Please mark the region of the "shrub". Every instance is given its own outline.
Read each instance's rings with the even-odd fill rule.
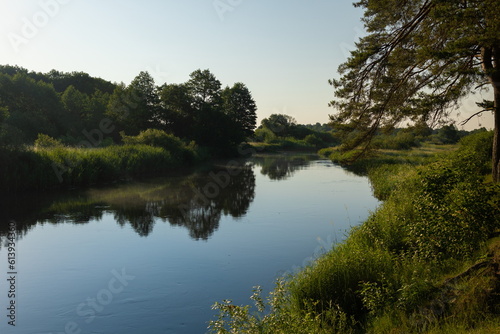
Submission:
[[[305,137],[304,140],[306,143],[319,149],[325,146],[325,143],[321,137],[317,134],[310,134]]]
[[[464,162],[476,161],[474,155],[464,158],[463,163],[454,166],[452,160],[448,163],[436,163],[420,170],[418,178],[420,187],[414,190],[414,195],[412,201],[416,214],[416,218],[408,224],[410,242],[417,253],[427,258],[461,258],[471,256],[476,249],[490,237],[498,223],[499,210],[491,204],[491,200],[496,192],[492,186],[484,184],[479,174],[470,172],[470,166]]]
[[[194,142],[190,143],[188,147],[180,138],[157,129],[149,129],[142,132],[136,136],[127,136],[123,133],[121,133],[123,143],[131,145],[147,145],[162,148],[169,152],[174,157],[184,161],[192,162],[195,157],[195,152],[196,146]]]
[[[419,147],[420,143],[412,133],[405,132],[400,130],[396,135],[389,136],[385,135],[380,135],[374,138],[374,146],[379,149],[402,150],[408,150],[414,147]]]
[[[276,139],[277,137],[274,133],[274,132],[269,129],[265,127],[264,127],[257,129],[254,136],[256,141],[261,142],[270,143]]]
[[[53,138],[45,134],[38,134],[38,136],[34,143],[34,146],[36,149],[47,148],[63,147],[64,146],[61,141]]]

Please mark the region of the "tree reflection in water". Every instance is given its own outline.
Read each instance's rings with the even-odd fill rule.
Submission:
[[[141,236],[146,237],[152,233],[155,223],[161,221],[188,229],[190,237],[196,240],[207,240],[219,227],[220,220],[224,216],[239,218],[246,214],[255,196],[255,183],[254,164],[261,167],[261,173],[273,180],[285,180],[307,166],[317,156],[293,155],[258,155],[251,158],[249,162],[241,161],[237,162],[233,161],[225,166],[217,166],[205,171],[182,176],[170,177],[83,191],[63,192],[51,194],[34,193],[21,196],[6,195],[0,202],[0,236],[6,236],[9,221],[15,219],[19,237],[23,236],[37,224],[59,224],[63,223],[84,224],[89,222],[102,220],[105,214],[112,214],[116,222],[122,226],[129,225]]]
[[[317,159],[317,155],[257,155],[251,159],[258,165],[261,166],[261,174],[268,176],[271,180],[275,180],[279,181],[287,179],[293,176],[298,171],[305,168],[312,159]]]
[[[162,220],[176,226],[182,226],[188,229],[191,237],[196,240],[207,240],[218,228],[222,216],[242,217],[246,214],[255,196],[255,176],[252,165],[245,162],[212,168],[209,172],[200,172],[185,176],[156,179],[145,182],[122,185],[109,188],[88,190],[76,195],[65,194],[60,198],[50,200],[45,195],[16,200],[17,205],[13,204],[0,215],[1,221],[7,224],[0,224],[0,236],[6,235],[8,221],[14,219],[21,234],[26,234],[35,224],[87,223],[93,220],[101,220],[105,213],[111,213],[118,224],[124,226],[128,224],[141,236],[146,237],[152,233],[155,222]],[[228,176],[223,179],[214,179],[214,175]]]

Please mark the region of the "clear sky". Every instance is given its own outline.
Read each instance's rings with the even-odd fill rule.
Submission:
[[[273,113],[283,113],[294,117],[300,123],[328,123],[328,115],[336,112],[327,105],[333,97],[333,90],[327,80],[338,76],[336,72],[339,65],[346,60],[355,43],[363,33],[362,10],[352,7],[352,0],[108,0],[0,0],[0,64],[18,65],[29,70],[45,72],[55,69],[66,72],[79,71],[114,82],[130,83],[139,72],[146,70],[155,78],[156,84],[186,82],[189,78],[189,74],[197,69],[208,69],[226,86],[242,81],[250,89],[257,104],[259,121]],[[490,115],[470,121],[468,129],[480,126],[491,127],[492,121]],[[470,101],[466,101],[459,120],[479,109]]]

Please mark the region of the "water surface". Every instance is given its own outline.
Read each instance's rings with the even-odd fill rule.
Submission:
[[[312,156],[264,155],[245,160],[225,162],[187,174],[54,194],[36,194],[3,200],[0,215],[0,311],[0,333],[32,334],[37,333],[134,333],[163,334],[204,333],[214,314],[209,307],[216,301],[231,299],[236,304],[249,304],[253,286],[261,285],[267,293],[280,275],[297,270],[323,251],[344,238],[349,228],[364,220],[378,203],[372,196],[367,179],[356,176],[324,160]],[[8,298],[7,232],[10,220],[16,223],[16,298]],[[16,301],[16,327],[8,326],[7,309],[11,300]]]

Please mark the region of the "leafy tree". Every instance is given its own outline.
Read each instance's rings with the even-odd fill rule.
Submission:
[[[17,73],[13,77],[4,74],[0,74],[0,95],[3,99],[4,106],[8,108],[10,117],[5,121],[6,127],[11,134],[4,137],[18,138],[10,144],[33,143],[40,132],[56,138],[63,130],[63,125],[61,121],[64,117],[63,107],[59,97],[52,85],[46,83],[41,81],[37,82],[23,73]]]
[[[232,88],[226,87],[222,93],[224,111],[237,126],[238,126],[244,137],[251,137],[256,126],[256,121],[257,117],[256,113],[257,107],[249,89],[242,83],[235,83]]]
[[[96,89],[111,94],[113,91],[116,85],[108,81],[98,78],[91,77],[89,74],[82,72],[75,72],[67,73],[53,70],[46,74],[29,72],[28,75],[32,77],[36,80],[41,80],[45,82],[53,84],[54,88],[59,92],[63,92],[70,86],[74,86],[79,91],[89,96],[93,94]]]
[[[292,117],[288,115],[280,114],[273,114],[266,118],[261,121],[262,126],[272,131],[275,135],[279,136],[284,137],[291,135],[291,129],[297,125],[296,120]]]
[[[191,103],[194,109],[200,112],[210,109],[213,110],[221,110],[222,105],[221,90],[221,82],[208,70],[203,70],[198,69],[190,74],[190,79],[186,84],[187,88],[192,99]]]
[[[36,81],[41,81],[53,85],[55,90],[59,93],[63,93],[69,86],[74,86],[79,91],[90,96],[96,89],[110,94],[112,93],[116,85],[108,81],[98,78],[91,77],[89,74],[82,72],[75,72],[67,73],[55,70],[52,70],[47,73],[42,73],[34,72],[18,66],[0,65],[0,73],[7,74],[11,76],[18,74],[24,74]]]
[[[500,182],[500,114],[498,110],[500,103],[500,17],[497,13],[498,0],[359,0],[354,6],[365,8],[364,22],[368,34],[357,43],[357,48],[346,62],[339,67],[340,79],[329,81],[335,88],[336,99],[330,103],[339,111],[330,117],[332,125],[344,134],[355,133],[349,141],[344,142],[343,148],[347,150],[360,147],[362,153],[371,147],[371,140],[379,129],[391,129],[404,121],[409,121],[431,124],[436,121],[446,119],[452,109],[464,97],[477,88],[492,87],[494,95],[495,132],[493,150],[493,179]]]
[[[1,99],[0,102],[0,147],[4,146],[2,145],[4,141],[5,131],[4,124],[6,119],[9,117],[8,108],[2,106]]]
[[[189,138],[192,134],[191,128],[193,127],[195,118],[194,111],[188,88],[186,84],[166,84],[161,88],[160,95],[162,110],[158,117],[158,121],[165,130],[173,132],[177,136],[183,138]]]
[[[156,86],[154,80],[148,72],[140,72],[140,74],[133,80],[128,88],[132,96],[136,97],[137,107],[133,109],[133,114],[138,126],[139,130],[144,130],[152,126],[155,118],[159,114],[160,100],[157,87]]]
[[[65,110],[64,124],[67,129],[67,134],[72,136],[76,136],[80,135],[83,130],[84,125],[82,121],[85,116],[88,112],[89,104],[89,99],[87,95],[80,92],[74,86],[70,85],[64,92],[61,97],[61,100]]]
[[[89,129],[94,129],[99,128],[101,121],[106,117],[105,114],[110,98],[110,94],[106,92],[103,92],[97,89],[89,98],[88,103],[88,107],[86,110],[86,114],[82,115],[83,120],[86,128]]]
[[[453,144],[457,143],[460,139],[459,132],[457,128],[452,124],[444,126],[442,128],[438,130],[437,137],[443,144]]]
[[[222,94],[220,81],[208,70],[197,70],[190,74],[190,79],[186,84],[193,113],[193,120],[192,135],[194,140],[201,145],[223,148],[225,146],[230,146],[234,144],[228,136],[226,132],[231,130],[229,119],[222,111]]]
[[[159,126],[157,120],[160,114],[160,100],[157,88],[152,77],[146,72],[140,72],[140,74],[133,80],[129,86],[118,85],[110,99],[108,107],[107,115],[113,118],[120,126],[122,131],[130,135],[137,135],[140,131]]]

